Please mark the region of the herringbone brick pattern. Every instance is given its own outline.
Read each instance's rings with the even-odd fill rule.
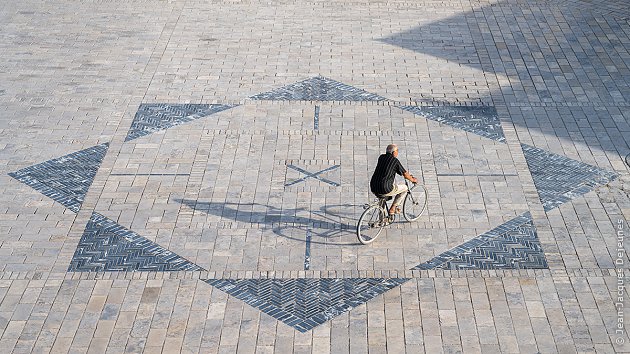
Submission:
[[[544,253],[537,236],[536,229],[531,220],[530,214],[526,213],[463,244],[413,268],[416,269],[538,269],[547,267]]]
[[[235,107],[233,105],[211,104],[174,104],[156,103],[154,104],[141,104],[136,114],[132,123],[125,141],[129,141],[152,133],[173,127],[198,119]]]
[[[484,244],[471,249],[457,257],[435,268],[448,269],[543,269],[547,267],[543,250],[537,237],[535,228],[532,222],[530,221]]]
[[[401,106],[400,108],[404,110],[434,121],[449,125],[453,127],[497,141],[501,142],[505,142],[505,138],[497,112],[495,107],[487,106]]]
[[[127,229],[113,221],[97,213],[93,213],[91,218],[87,225],[67,271],[81,272],[90,271],[192,271],[203,269],[196,265],[139,235]]]
[[[521,145],[535,185],[538,191],[539,196],[545,210],[549,211],[571,200],[587,193],[602,185],[606,184],[617,177],[616,173],[593,166],[525,144]]]
[[[403,278],[387,279],[376,278],[310,279],[210,279],[205,281],[210,284],[279,320],[301,332],[305,332],[345,312],[350,310],[391,289],[402,284],[408,280]]]
[[[307,101],[382,101],[386,99],[380,96],[352,86],[323,77],[315,77],[263,93],[252,96],[251,99],[258,100],[284,100]]]
[[[9,173],[10,176],[40,192],[76,213],[80,208],[86,194],[108,149],[109,144],[105,143],[93,147],[27,167],[18,171]]]

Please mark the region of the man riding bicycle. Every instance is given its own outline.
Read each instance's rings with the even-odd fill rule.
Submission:
[[[386,153],[379,156],[378,162],[370,182],[371,191],[378,197],[387,197],[394,196],[394,200],[389,210],[389,215],[401,212],[399,206],[404,199],[408,190],[407,185],[394,183],[396,173],[413,183],[417,183],[419,181],[407,171],[405,169],[397,158],[398,156],[398,146],[395,144],[389,144],[386,149]]]

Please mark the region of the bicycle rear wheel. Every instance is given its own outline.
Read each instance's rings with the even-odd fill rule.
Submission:
[[[356,231],[359,241],[363,244],[368,244],[374,241],[380,234],[386,223],[387,217],[382,209],[376,205],[372,205],[363,212],[358,222]]]
[[[403,203],[403,215],[406,220],[410,222],[417,220],[425,212],[427,205],[428,194],[427,189],[422,185],[420,185],[414,189],[413,193],[408,193]]]

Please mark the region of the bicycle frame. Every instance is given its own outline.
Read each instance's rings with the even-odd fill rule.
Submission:
[[[379,197],[377,201],[373,203],[369,203],[364,205],[364,209],[366,209],[371,206],[374,205],[378,205],[378,206],[386,211],[386,214],[389,214],[389,206],[387,203],[388,199]],[[409,181],[405,179],[405,183],[407,187],[408,191],[407,192],[408,194],[412,194],[412,190],[416,187],[417,183],[412,183],[411,187],[409,184]]]
[[[357,226],[357,236],[360,242],[364,244],[372,243],[379,235],[384,227],[389,225],[396,221],[398,213],[390,214],[387,201],[393,198],[393,196],[377,196],[378,200],[364,205],[364,210],[359,219]],[[416,202],[413,195],[413,191],[417,184],[409,185],[409,181],[405,180],[407,191],[406,195],[402,204],[402,213],[405,219],[410,222],[417,220],[426,208],[426,188],[423,187],[425,196],[424,203],[420,204]],[[413,209],[415,205],[420,205],[422,209],[416,214],[410,214],[407,208],[409,203]],[[377,220],[372,219],[375,215]],[[373,213],[377,211],[378,216]],[[374,233],[373,236],[369,233]],[[375,230],[371,232],[368,230]]]

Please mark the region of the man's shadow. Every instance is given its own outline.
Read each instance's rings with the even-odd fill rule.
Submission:
[[[312,210],[305,208],[293,208],[285,209],[257,203],[237,203],[209,202],[187,199],[173,199],[173,200],[194,210],[226,219],[244,223],[256,223],[265,225],[277,235],[290,239],[300,241],[306,241],[307,235],[316,236],[308,241],[314,244],[343,245],[357,245],[355,234],[356,222],[360,214],[354,215],[357,206],[349,204],[331,205],[323,206],[318,209]],[[301,230],[297,234],[296,230]]]

